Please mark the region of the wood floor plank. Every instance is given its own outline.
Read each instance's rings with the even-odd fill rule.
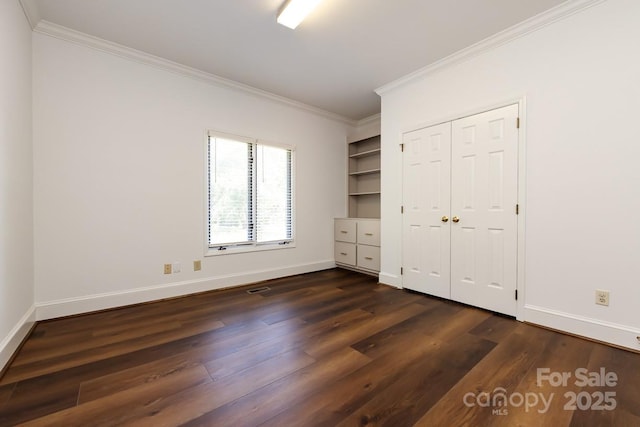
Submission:
[[[77,403],[79,388],[79,382],[75,379],[57,373],[51,375],[35,378],[29,381],[16,383],[10,399],[0,409],[0,426],[12,426],[39,417],[74,407]]]
[[[16,369],[6,373],[8,379],[15,381],[45,374],[109,358],[145,348],[156,346],[160,344],[167,343],[186,337],[195,335],[226,326],[221,322],[217,320],[211,322],[197,323],[189,327],[182,327],[178,329],[155,333],[144,336],[114,342],[67,354],[59,355],[44,359],[39,358],[34,362],[16,365]]]
[[[508,318],[500,315],[491,315],[484,321],[471,330],[470,333],[494,342],[499,342],[503,340],[517,328],[519,322],[514,322],[512,318]]]
[[[394,381],[399,372],[405,370],[407,366],[421,359],[428,358],[439,351],[444,343],[421,334],[418,330],[411,333],[399,334],[393,337],[395,346],[386,346],[376,347],[377,353],[371,362],[335,382],[317,390],[312,397],[296,405],[286,408],[276,416],[266,421],[263,425],[275,427],[294,425],[320,425],[335,426],[379,393],[386,393],[388,385]],[[402,348],[401,353],[396,350]]]
[[[173,343],[160,345],[153,348],[140,350],[127,354],[51,374],[20,382],[21,390],[26,386],[23,405],[31,405],[38,400],[38,395],[31,392],[46,387],[50,384],[58,384],[62,388],[60,392],[63,397],[68,394],[75,395],[81,384],[90,381],[138,367],[146,365],[149,360],[162,360],[177,355],[187,362],[195,364],[205,363],[211,359],[223,355],[229,354],[235,344],[244,340],[251,341],[256,333],[256,337],[263,337],[266,325],[259,322],[260,329],[256,331],[255,327],[245,328],[233,327],[228,331],[216,330],[202,337],[189,337]],[[60,399],[55,407],[51,408],[47,407],[42,408],[43,413],[64,409],[74,404],[76,397],[72,401]],[[283,329],[287,326],[284,322],[272,329]],[[277,336],[284,332],[275,330],[271,332]],[[124,388],[125,385],[113,385],[114,388]]]
[[[381,314],[385,312],[393,311],[396,307],[412,303],[424,305],[431,307],[440,303],[441,301],[437,299],[427,297],[413,293],[383,285],[378,285],[369,293],[372,300],[361,307],[363,310],[368,311],[374,315]]]
[[[548,341],[542,338],[548,332],[537,328],[525,328],[526,332],[522,330],[514,331],[509,337],[499,344],[483,359],[475,366],[438,401],[425,415],[416,422],[416,426],[453,425],[489,425],[492,416],[491,411],[484,407],[465,405],[465,396],[469,393],[493,392],[498,387],[511,391],[519,384],[525,373],[529,371],[544,351],[553,351],[546,345]],[[531,342],[538,342],[544,344],[531,346]]]
[[[378,393],[364,405],[354,411],[336,426],[351,426],[359,424],[399,426],[412,425],[439,400],[452,387],[471,369],[495,347],[495,343],[472,336],[468,336],[466,340],[460,340],[454,343],[444,343],[437,352],[430,353],[429,357],[420,358],[400,371],[391,383],[386,386],[384,392]],[[446,365],[446,374],[442,368]]]
[[[0,386],[0,409],[5,405],[10,398],[16,385],[15,383],[11,384],[7,384],[2,386]]]
[[[177,298],[150,303],[130,306],[99,312],[64,318],[47,320],[38,324],[36,329],[41,333],[39,339],[45,339],[57,336],[67,336],[71,334],[90,331],[92,334],[104,328],[117,327],[139,323],[153,323],[166,321],[169,315],[187,311],[193,311],[207,304],[196,296],[188,298]],[[92,328],[87,328],[85,322],[90,319]],[[220,295],[220,299],[224,300],[225,296]],[[216,306],[210,307],[206,307],[210,309]]]
[[[278,279],[258,283],[253,287],[267,286],[272,287],[270,291],[260,295],[268,300],[275,296],[279,296],[303,288],[315,287],[316,285],[325,286],[333,280],[336,279],[341,282],[346,281],[359,280],[363,280],[363,275],[351,272],[331,270],[327,270],[321,272],[305,274]]]
[[[360,309],[371,314],[372,316],[377,317],[384,316],[391,313],[401,310],[405,307],[411,305],[418,305],[424,307],[424,310],[419,312],[423,312],[432,308],[432,306],[427,304],[422,304],[421,301],[414,299],[412,295],[410,298],[391,302],[392,303],[381,302],[373,304],[368,304]]]
[[[272,309],[270,313],[263,316],[261,320],[268,324],[272,324],[295,317],[298,317],[309,310],[313,310],[326,305],[328,301],[330,302],[345,296],[345,292],[343,290],[335,288],[333,289],[326,289],[317,291],[310,295],[306,295],[301,298],[297,298],[294,304],[289,303],[283,304],[283,307],[275,310]]]
[[[346,293],[339,298],[327,301],[314,307],[310,307],[302,313],[300,313],[300,317],[307,323],[316,323],[333,317],[341,313],[349,311],[355,308],[359,308],[371,299],[370,293],[365,293],[359,292],[357,293]]]
[[[514,426],[639,426],[640,422],[640,355],[547,330],[468,306],[378,284],[376,278],[341,269],[329,270],[261,282],[246,286],[38,323],[0,381],[0,426],[29,425],[146,425],[331,426],[343,425]],[[618,373],[619,381],[614,388],[617,407],[612,411],[564,411],[563,392],[592,393],[601,389],[568,384],[565,388],[536,383],[538,368],[562,371],[606,369]],[[504,413],[494,413],[491,407],[465,404],[465,396],[501,390],[511,394],[556,393],[556,400],[543,415],[517,406]],[[271,289],[251,295],[247,289],[265,286]]]
[[[102,347],[97,346],[87,351],[81,351],[62,357],[45,358],[37,362],[21,365],[17,365],[2,379],[4,382],[22,380],[47,373],[114,357],[129,352],[134,352],[148,348],[152,350],[166,343],[170,344],[177,342],[194,340],[199,342],[201,333],[208,336],[207,340],[212,342],[217,341],[225,341],[226,346],[220,345],[216,352],[231,352],[235,343],[244,339],[244,333],[251,333],[257,336],[251,338],[257,342],[288,331],[287,324],[270,329],[269,333],[266,337],[259,331],[269,329],[267,325],[260,321],[227,326],[216,320],[211,321],[206,320],[177,330],[172,330],[147,336],[142,339],[132,339]],[[244,329],[249,329],[249,332],[238,333]],[[300,323],[299,319],[293,319],[294,323]],[[219,334],[213,333],[220,330]],[[184,346],[190,346],[185,342]]]
[[[230,325],[237,323],[243,323],[249,320],[261,320],[267,315],[279,309],[285,309],[290,308],[292,302],[310,295],[314,295],[319,291],[314,288],[298,288],[298,289],[283,295],[276,296],[272,298],[267,298],[260,294],[250,295],[248,299],[242,298],[240,304],[236,303],[229,304],[225,307],[220,309],[216,314],[225,324]]]
[[[272,383],[289,374],[294,374],[298,371],[305,371],[306,367],[312,365],[315,360],[309,356],[299,351],[292,351],[276,357],[248,369],[241,374],[245,381],[238,381],[237,378],[227,377],[215,382],[170,396],[145,407],[139,407],[130,412],[128,421],[121,425],[144,426],[158,426],[165,425],[170,426],[181,425],[202,415]],[[349,360],[348,356],[344,362],[346,366]]]
[[[508,414],[497,416],[486,416],[495,426],[529,425],[542,422],[546,425],[570,425],[572,413],[563,409],[567,399],[563,396],[567,392],[579,393],[582,388],[575,386],[575,378],[569,379],[566,386],[552,386],[546,381],[538,381],[538,369],[547,369],[551,372],[569,373],[573,375],[576,369],[587,366],[590,354],[593,348],[593,343],[570,336],[553,334],[545,341],[547,348],[554,350],[543,352],[529,370],[523,374],[523,378],[517,386],[511,389],[505,388],[507,395],[516,395],[530,396],[531,407],[508,405]],[[534,402],[539,402],[534,406]]]
[[[119,393],[95,400],[27,422],[23,426],[36,426],[40,427],[49,426],[108,426],[121,425],[131,418],[132,414],[137,408],[152,405],[159,400],[178,393],[182,390],[196,388],[203,384],[211,384],[212,381],[204,367],[200,365],[165,376],[161,379],[132,388]]]
[[[406,333],[417,335],[416,339],[427,337],[439,340],[455,340],[461,335],[466,333],[468,329],[476,325],[478,321],[485,318],[488,314],[478,310],[465,310],[460,306],[446,304],[430,307],[425,307],[424,311],[418,314],[381,331],[370,335],[352,345],[352,347],[374,359],[380,351],[385,351],[387,347],[397,348],[396,339]],[[457,314],[455,321],[451,321],[451,317]]]
[[[282,412],[285,408],[295,406],[305,401],[314,389],[331,384],[348,373],[362,367],[372,360],[351,348],[346,347],[324,357],[316,363],[282,379],[252,392],[244,396],[197,417],[190,417],[185,426],[209,426],[258,425]],[[179,420],[172,420],[180,423],[185,422],[184,418]],[[153,423],[141,424],[153,426]]]
[[[336,329],[329,335],[320,340],[315,341],[305,346],[305,350],[311,355],[315,357],[321,357],[321,355],[331,353],[343,346],[348,346],[372,334],[376,333],[422,312],[426,310],[426,307],[416,304],[410,304],[395,311],[374,317],[370,320],[365,322],[361,322],[342,328]]]
[[[604,367],[606,372],[616,373],[618,383],[614,386],[588,387],[583,390],[591,394],[609,392],[615,393],[614,397],[616,409],[612,411],[606,410],[576,410],[572,412],[571,427],[582,426],[640,426],[640,367],[638,363],[638,355],[628,352],[624,352],[599,344],[589,343],[593,348],[589,362],[585,366],[588,372],[599,372]]]
[[[86,381],[81,382],[78,399],[78,404],[81,404],[116,394],[141,385],[149,384],[169,376],[178,374],[201,365],[189,355],[180,354],[176,356],[157,360],[152,362],[126,369],[107,375],[102,376]]]
[[[424,323],[421,327],[422,331],[427,334],[436,338],[446,341],[457,341],[460,336],[467,333],[468,330],[474,327],[477,323],[482,322],[492,315],[491,313],[480,309],[462,306],[448,302],[434,310],[434,313],[452,313],[451,316],[444,316],[436,315],[429,321]]]
[[[81,383],[90,380],[145,364],[152,360],[158,360],[180,354],[190,357],[192,361],[205,362],[214,357],[220,352],[228,354],[229,350],[223,345],[219,344],[220,340],[230,337],[236,340],[249,336],[257,330],[268,328],[265,324],[261,322],[231,326],[152,347],[130,352],[126,354],[24,380],[18,383],[17,389],[7,407],[5,412],[19,411],[25,408],[37,408],[38,414],[44,414],[72,406],[77,400],[77,394]],[[49,396],[53,396],[51,404],[47,400]],[[2,415],[4,411],[0,411],[0,420]],[[44,403],[38,407],[38,402]]]
[[[234,352],[218,357],[210,357],[206,365],[212,377],[216,380],[243,370],[254,363],[258,363],[269,358],[274,355],[295,349],[303,349],[306,343],[322,339],[336,329],[371,319],[371,314],[358,309],[346,312],[321,322],[302,325],[298,328],[292,327],[284,340],[277,336],[258,342],[254,340],[246,340],[246,346],[236,347]],[[277,324],[271,327],[281,325]]]
[[[98,347],[104,348],[108,346],[134,339],[143,338],[153,334],[161,333],[165,333],[169,331],[180,329],[183,325],[176,321],[152,325],[130,326],[127,330],[116,334],[101,334],[97,336],[93,334],[79,341],[74,341],[66,343],[68,345],[49,346],[44,353],[41,348],[31,352],[31,348],[26,348],[19,360],[16,360],[15,367],[33,363],[46,359],[48,365],[52,359],[58,358],[69,359],[75,354]],[[221,322],[216,325],[221,328]],[[59,367],[64,370],[64,365]]]
[[[199,390],[195,393],[183,393],[155,404],[145,412],[137,415],[131,425],[139,426],[182,425],[197,419],[206,420],[206,425],[258,425],[251,421],[248,414],[252,411],[244,413],[235,413],[236,423],[225,421],[214,421],[209,418],[220,413],[215,411],[219,408],[225,408],[228,404],[237,400],[243,401],[261,390],[273,390],[273,385],[284,383],[291,384],[291,388],[296,389],[291,383],[299,378],[307,382],[314,380],[329,380],[334,376],[352,369],[356,364],[365,363],[369,360],[353,350],[343,350],[336,360],[322,361],[305,368],[299,369],[300,365],[280,364],[276,373],[263,381],[258,381],[252,385],[248,383],[240,384],[229,377]],[[280,380],[272,381],[278,376],[284,377]],[[269,397],[278,397],[272,391]],[[302,359],[306,365],[309,359]]]
[[[265,299],[271,299],[275,297],[281,297],[285,294],[307,288],[312,288],[317,284],[323,285],[326,280],[318,275],[312,274],[304,274],[293,277],[288,277],[254,283],[255,284],[249,288],[259,288],[264,286],[271,287],[270,291],[258,294],[259,297]]]
[[[250,367],[270,359],[282,353],[293,350],[297,346],[284,344],[278,339],[275,340],[262,342],[250,347],[251,351],[240,351],[232,353],[222,357],[215,358],[204,365],[215,382],[227,376],[237,374],[245,370]]]

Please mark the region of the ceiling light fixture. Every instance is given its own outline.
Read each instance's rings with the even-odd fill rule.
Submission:
[[[278,23],[294,30],[308,14],[319,4],[321,0],[288,0],[278,15],[277,20]]]

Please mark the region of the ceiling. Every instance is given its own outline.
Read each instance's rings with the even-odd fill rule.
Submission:
[[[564,2],[557,0],[324,0],[308,18],[294,31],[275,23],[276,15],[285,0],[22,0],[38,18],[220,76],[354,120],[364,119],[380,112],[380,101],[374,89],[435,62],[492,35]]]

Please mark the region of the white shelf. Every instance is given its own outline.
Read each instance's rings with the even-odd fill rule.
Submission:
[[[359,171],[349,173],[350,176],[364,175],[369,174],[380,173],[381,171],[381,169],[377,168],[379,169],[374,169]]]
[[[380,191],[376,191],[374,192],[365,192],[349,193],[349,196],[356,196],[373,195],[378,195],[382,193]]]
[[[355,153],[350,155],[349,157],[352,158],[357,158],[369,156],[379,154],[381,151],[380,147],[376,149],[374,149],[366,151]]]

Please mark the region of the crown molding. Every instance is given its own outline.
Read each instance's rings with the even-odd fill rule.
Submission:
[[[360,127],[377,121],[379,122],[381,119],[381,113],[378,113],[362,119],[361,119],[356,122],[356,126]]]
[[[228,88],[295,108],[335,121],[356,127],[357,121],[338,114],[334,113],[260,89],[193,68],[167,59],[84,33],[41,19],[34,28],[35,32],[124,58],[136,62],[208,83],[215,86]]]
[[[383,95],[397,88],[417,79],[422,78],[472,58],[534,32],[546,26],[571,16],[607,0],[568,0],[568,1],[526,20],[442,59],[380,87],[374,91],[379,95]]]
[[[41,19],[40,13],[35,0],[18,0],[29,23],[32,29],[35,29],[38,23]]]

